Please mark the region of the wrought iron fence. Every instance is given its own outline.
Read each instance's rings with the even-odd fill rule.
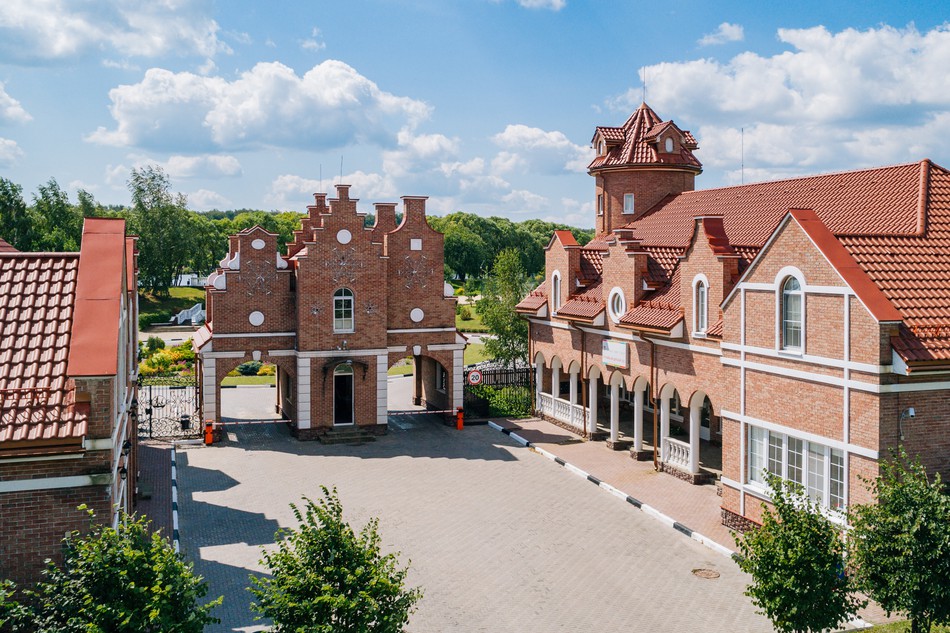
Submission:
[[[533,402],[533,377],[534,373],[530,367],[520,367],[512,369],[492,367],[480,368],[476,366],[466,369],[463,379],[464,383],[463,404],[466,416],[479,417],[507,416],[514,417],[530,416]]]
[[[201,421],[198,415],[198,397],[195,377],[169,376],[140,377],[138,395],[138,437],[143,438],[165,438],[188,439],[199,437],[202,432]]]

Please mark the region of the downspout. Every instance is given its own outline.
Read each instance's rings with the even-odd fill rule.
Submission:
[[[651,348],[650,355],[650,399],[653,410],[653,459],[655,471],[659,471],[658,448],[659,443],[658,432],[658,425],[656,393],[656,386],[657,378],[655,374],[656,370],[655,361],[655,343],[651,338],[641,337],[649,343]]]

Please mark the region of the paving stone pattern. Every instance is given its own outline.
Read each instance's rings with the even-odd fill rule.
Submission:
[[[337,486],[348,519],[358,528],[373,516],[379,517],[384,551],[400,551],[402,562],[412,559],[409,583],[424,587],[425,595],[407,630],[414,632],[529,632],[694,631],[763,632],[772,628],[743,595],[747,579],[731,560],[692,541],[485,425],[459,431],[424,416],[400,418],[388,435],[371,444],[327,446],[293,440],[282,425],[252,425],[229,428],[234,440],[212,447],[187,447],[178,452],[182,552],[196,563],[196,570],[210,581],[212,595],[225,595],[225,605],[215,612],[224,622],[208,631],[250,631],[258,626],[249,610],[248,573],[259,571],[260,546],[272,542],[277,527],[295,524],[288,504],[303,496],[319,497],[319,485]],[[700,579],[690,572],[701,567],[720,572],[718,580]]]

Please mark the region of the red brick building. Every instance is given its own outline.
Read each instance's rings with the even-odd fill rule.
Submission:
[[[137,358],[137,278],[134,238],[126,236],[124,219],[85,219],[80,253],[20,253],[4,242],[0,251],[0,576],[23,584],[37,580],[47,558],[61,558],[63,534],[88,528],[88,516],[76,508],[84,503],[96,512],[97,520],[116,524],[119,510],[130,511],[134,495],[136,469],[134,459]]]
[[[443,278],[443,236],[427,225],[424,197],[403,197],[403,221],[396,226],[396,204],[375,204],[375,226],[364,227],[365,214],[357,212],[357,200],[349,197],[349,185],[338,185],[336,199],[319,193],[284,255],[277,252],[277,236],[256,226],[230,237],[230,252],[207,285],[207,323],[195,336],[200,363],[201,406],[203,419],[220,420],[220,383],[230,370],[253,358],[277,365],[277,410],[290,421],[297,436],[306,439],[346,427],[384,433],[387,422],[387,369],[408,355],[414,358],[414,400],[432,409],[445,410],[461,406],[464,339],[455,329],[455,298]]]
[[[762,472],[767,470],[802,484],[813,498],[833,512],[870,498],[860,478],[876,475],[877,462],[899,443],[933,470],[950,476],[950,212],[950,172],[926,160],[910,164],[695,192],[694,179],[701,171],[695,138],[643,104],[622,127],[598,127],[592,140],[597,153],[588,170],[595,180],[597,237],[583,248],[567,232],[556,232],[547,249],[545,282],[518,305],[530,323],[531,352],[538,376],[537,410],[543,415],[592,438],[607,436],[610,449],[630,449],[635,458],[656,458],[661,470],[697,484],[721,474],[723,521],[738,528],[760,518],[761,501],[769,499]]]

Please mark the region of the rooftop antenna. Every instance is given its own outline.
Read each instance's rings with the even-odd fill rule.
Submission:
[[[645,100],[647,88],[647,70],[645,66],[642,70],[643,75],[643,79],[641,89],[641,102],[645,104]]]
[[[322,192],[324,191],[323,185],[322,170],[322,164],[323,163],[319,164],[319,180],[320,184],[319,191]]]
[[[340,184],[344,183],[343,182],[343,163],[344,157],[341,153],[340,170]]]
[[[740,139],[740,183],[744,185],[744,127],[741,127],[740,130],[741,134]]]

